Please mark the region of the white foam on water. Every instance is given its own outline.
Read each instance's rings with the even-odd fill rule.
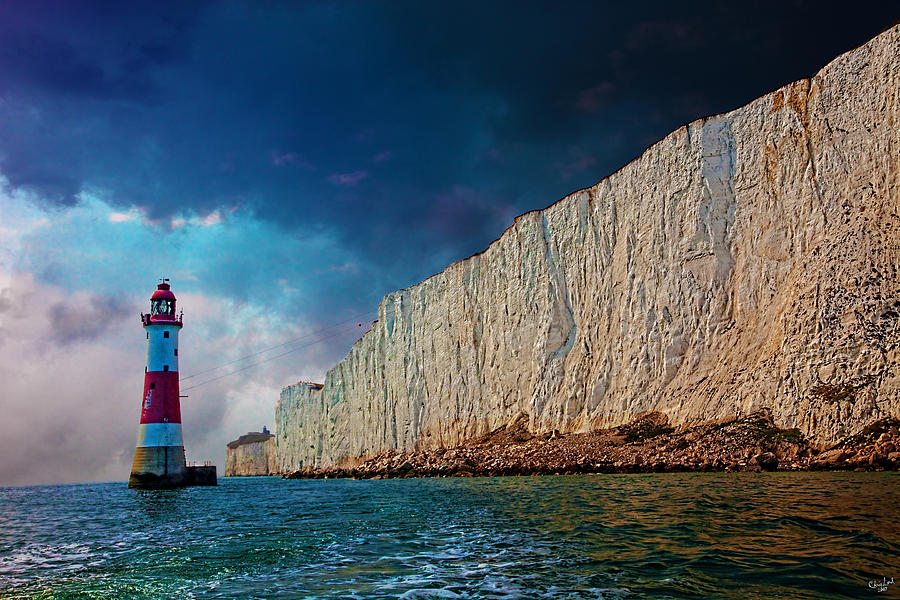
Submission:
[[[463,598],[458,594],[446,589],[441,588],[435,589],[436,588],[420,589],[411,589],[399,596],[399,598],[407,600],[414,599],[451,598],[449,599]]]

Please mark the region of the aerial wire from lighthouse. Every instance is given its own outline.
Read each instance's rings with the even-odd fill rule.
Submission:
[[[202,373],[208,373],[243,360],[308,338],[315,334],[330,330],[343,325],[343,329],[312,341],[308,343],[297,346],[286,351],[228,372],[182,389],[182,391],[187,391],[244,371],[290,354],[303,349],[352,331],[345,324],[356,320],[365,313],[335,324],[295,339],[234,360],[214,368],[189,376],[194,377]],[[361,327],[364,323],[358,323],[356,327]]]
[[[287,351],[265,359],[242,367],[233,371],[220,375],[185,388],[181,391],[187,391],[244,371],[290,354],[302,349],[307,348],[319,343],[333,338],[353,330],[349,329],[344,331],[339,331],[330,335],[320,338],[309,343],[298,346]]]
[[[307,339],[316,335],[354,321],[356,321],[363,317],[370,317],[373,313],[369,311],[351,317],[343,321],[328,326],[274,346],[266,348],[261,350],[238,358],[214,367],[197,372],[189,376],[184,377],[179,381],[185,381],[192,378],[215,371],[252,357]],[[358,326],[363,325],[360,322]]]

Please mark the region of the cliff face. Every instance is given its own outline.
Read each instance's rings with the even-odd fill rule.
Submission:
[[[228,444],[226,451],[226,459],[225,476],[258,476],[279,474],[276,452],[276,445],[275,436],[267,433],[252,432]]]
[[[582,431],[624,423],[643,411],[662,411],[675,423],[701,422],[770,408],[778,426],[799,429],[817,443],[828,443],[882,417],[900,415],[900,277],[900,28],[894,27],[865,45],[834,60],[811,79],[798,81],[729,113],[697,121],[670,134],[613,175],[542,210],[525,214],[483,253],[454,264],[420,284],[384,297],[377,323],[327,375],[324,386],[301,384],[284,388],[276,411],[279,464],[286,471],[306,465],[322,466],[383,450],[451,446],[489,431],[525,413],[531,432]]]

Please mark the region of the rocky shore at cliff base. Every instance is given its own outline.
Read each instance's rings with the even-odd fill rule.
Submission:
[[[885,419],[872,423],[860,433],[846,438],[822,451],[809,443],[797,429],[781,429],[776,426],[769,411],[763,410],[742,417],[681,428],[672,427],[667,417],[660,412],[649,412],[622,426],[583,433],[533,435],[525,428],[529,418],[524,414],[485,436],[471,440],[456,447],[406,452],[390,451],[324,468],[305,467],[284,476],[288,478],[357,478],[458,477],[595,473],[617,473],[809,470],[896,470],[900,467],[900,419]]]

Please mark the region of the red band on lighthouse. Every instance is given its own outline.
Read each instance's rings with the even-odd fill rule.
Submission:
[[[155,423],[181,423],[178,372],[149,372],[145,374],[144,390],[143,395],[144,400],[141,413],[140,424]]]

